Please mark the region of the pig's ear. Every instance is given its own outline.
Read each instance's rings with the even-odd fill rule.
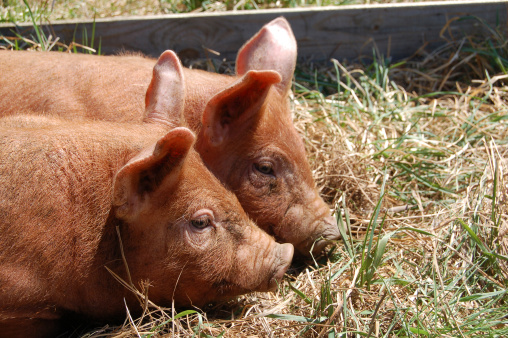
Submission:
[[[166,50],[159,58],[153,70],[153,76],[145,97],[145,122],[152,122],[165,124],[171,127],[182,126],[185,95],[185,87],[183,69],[179,59],[173,51]]]
[[[282,77],[282,81],[275,86],[281,93],[286,94],[291,87],[291,83],[296,64],[297,50],[296,40],[289,24],[285,18],[280,17],[267,24],[239,50],[236,62],[236,71],[238,75],[243,75],[250,70],[276,70]]]
[[[221,92],[212,97],[205,108],[202,119],[202,128],[205,140],[213,146],[219,146],[226,139],[231,138],[233,133],[241,133],[247,125],[246,122],[254,118],[260,114],[268,92],[272,85],[280,82],[281,78],[277,72],[273,71],[249,71],[238,81]]]
[[[113,204],[116,208],[116,217],[123,219],[132,219],[135,217],[147,207],[151,197],[164,183],[164,186],[170,186],[177,181],[183,164],[195,140],[194,134],[187,128],[180,127],[172,130],[163,137],[154,145],[145,149],[139,154],[128,162],[117,174],[114,180],[113,195]]]

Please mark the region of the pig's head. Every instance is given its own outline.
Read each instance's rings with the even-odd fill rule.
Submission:
[[[124,224],[122,235],[126,258],[134,281],[149,280],[151,287],[149,291],[150,299],[160,304],[170,305],[173,298],[177,305],[203,305],[211,301],[234,296],[253,291],[271,291],[281,279],[292,259],[293,249],[292,244],[279,244],[270,236],[257,227],[246,215],[234,194],[224,188],[220,182],[208,171],[192,147],[194,140],[192,132],[185,128],[175,128],[157,142],[153,147],[146,149],[126,164],[116,175],[114,189],[114,202],[116,215]]]
[[[336,221],[330,214],[330,209],[317,192],[302,140],[293,125],[288,96],[296,61],[296,41],[286,19],[278,18],[265,26],[240,49],[237,60],[238,80],[212,98],[205,109],[197,146],[205,163],[237,196],[244,209],[261,228],[274,235],[278,241],[292,243],[301,254],[320,253],[325,245],[339,237]]]
[[[281,279],[292,259],[293,248],[291,244],[278,244],[248,218],[234,194],[226,189],[205,166],[193,148],[195,136],[188,128],[179,127],[173,129],[151,146],[140,152],[119,170],[114,179],[113,202],[115,215],[123,223],[122,232],[124,250],[133,281],[149,280],[151,287],[149,291],[150,299],[161,304],[171,304],[173,299],[177,305],[203,305],[210,301],[254,291],[272,290]],[[148,95],[153,96],[164,95],[163,99],[151,98],[152,105],[147,108],[147,119],[162,119],[160,112],[165,111],[182,114],[184,98],[180,87],[173,91],[173,86],[180,86],[183,79],[181,65],[173,52],[164,52],[155,67],[154,76]]]

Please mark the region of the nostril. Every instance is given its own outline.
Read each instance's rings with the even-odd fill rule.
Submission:
[[[328,215],[330,216],[322,216],[315,221],[309,229],[313,229],[315,230],[302,241],[296,244],[296,248],[300,254],[306,257],[310,257],[311,251],[313,255],[319,254],[326,246],[341,238],[341,235],[335,217]]]

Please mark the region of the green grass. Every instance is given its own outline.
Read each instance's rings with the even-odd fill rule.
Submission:
[[[130,0],[114,1],[97,0],[92,2],[81,0],[54,1],[44,0],[28,0],[29,4],[35,15],[52,21],[66,19],[88,19],[119,16],[157,14],[200,12],[209,12],[233,10],[249,10],[279,8],[310,7],[317,6],[343,5],[408,2],[429,1],[427,0],[320,0],[288,0],[284,1],[270,0],[231,0],[227,1],[173,0],[152,0],[134,1]],[[0,9],[0,22],[31,22],[30,16],[22,2],[15,0],[3,0]]]
[[[59,38],[46,33],[39,24],[44,21],[45,13],[40,11],[36,6],[34,11],[27,0],[23,0],[24,9],[23,13],[30,20],[34,28],[35,36],[31,36],[28,38],[15,33],[15,37],[10,37],[0,36],[0,49],[5,49],[22,50],[29,49],[43,51],[57,51],[66,52],[71,51],[75,53],[80,52],[84,53],[101,55],[101,38],[97,44],[95,38],[95,21],[92,27],[92,31],[89,38],[87,30],[83,30],[81,41],[84,43],[75,43],[75,36],[73,36],[73,41],[68,45],[59,42]]]
[[[308,325],[306,329],[314,335],[333,337],[344,335],[359,336],[505,336],[508,332],[507,304],[508,246],[502,233],[507,231],[507,209],[506,188],[508,125],[507,88],[488,76],[469,85],[469,91],[446,91],[421,95],[406,92],[395,79],[404,63],[392,65],[376,55],[371,65],[348,69],[335,61],[336,80],[323,78],[314,82],[309,74],[307,85],[297,85],[297,94],[310,110],[302,110],[296,122],[307,135],[308,145],[315,139],[325,140],[319,152],[314,145],[308,150],[315,154],[315,167],[322,167],[324,159],[334,161],[330,153],[337,152],[336,164],[324,169],[330,175],[342,165],[351,168],[351,176],[363,179],[367,172],[375,184],[374,193],[378,199],[367,203],[344,196],[336,211],[342,216],[348,210],[356,213],[356,222],[361,224],[356,237],[351,216],[343,218],[346,227],[353,229],[352,234],[318,269],[322,288],[326,288],[326,296],[299,289],[314,306],[310,310],[307,301],[298,310],[306,312],[305,318],[314,319],[323,314],[320,309],[326,308],[325,323],[330,324],[340,317],[333,328]],[[348,189],[355,195],[354,189],[323,175],[325,179],[319,183],[329,190],[334,185],[340,190]],[[351,281],[347,284],[334,282],[337,271],[348,265],[341,278]],[[396,206],[406,206],[408,210],[392,214]],[[321,91],[328,91],[337,87],[337,92],[324,96]],[[361,183],[355,188],[367,190],[368,183]],[[351,289],[350,304],[344,300]],[[323,128],[316,136],[317,122]],[[318,73],[332,74],[329,68]],[[339,157],[351,158],[348,163]],[[310,87],[321,88],[319,93]]]

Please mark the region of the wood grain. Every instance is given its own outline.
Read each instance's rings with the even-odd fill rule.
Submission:
[[[508,5],[508,0],[474,1],[450,1],[379,5],[306,8],[279,10],[242,11],[238,12],[166,15],[160,16],[98,19],[95,24],[96,46],[100,36],[102,54],[113,54],[123,50],[137,51],[156,57],[166,49],[175,50],[183,59],[190,59],[207,57],[234,60],[237,51],[247,39],[257,32],[262,25],[279,16],[284,16],[290,22],[298,42],[299,58],[308,60],[353,59],[363,56],[371,56],[374,42],[382,54],[400,59],[411,55],[426,43],[430,49],[446,42],[440,35],[442,28],[451,20],[446,36],[450,33],[456,38],[479,31],[484,27],[474,16],[483,20],[492,27],[500,26],[506,32]],[[68,43],[75,37],[80,44],[84,29],[90,37],[92,30],[92,22],[66,21],[44,27],[44,31],[60,37],[61,41]],[[16,26],[3,24],[0,28],[0,34],[13,36],[12,29],[25,37],[33,34],[31,25],[20,25]],[[208,52],[207,49],[218,51],[220,55]]]

